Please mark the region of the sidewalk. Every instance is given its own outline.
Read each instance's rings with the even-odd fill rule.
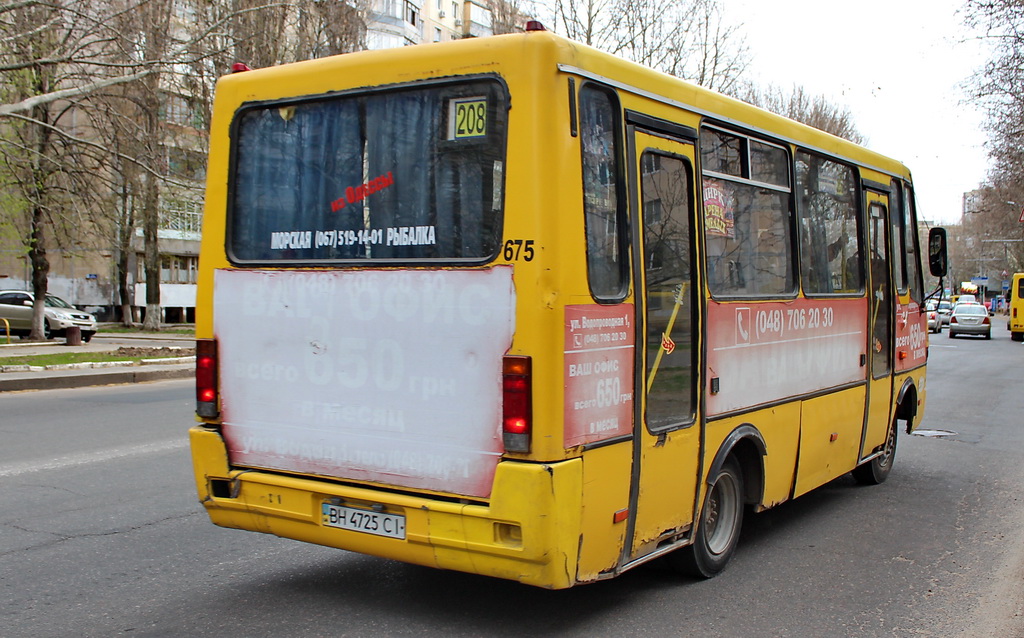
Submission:
[[[128,344],[143,346],[146,342],[172,343],[181,347],[194,347],[194,338],[190,336],[158,333],[101,333],[88,343],[74,346],[66,346],[64,339],[57,339],[47,342],[24,342],[14,339],[9,345],[5,337],[0,337],[0,392],[66,388],[133,383],[193,377],[195,356],[144,359],[140,365],[133,362],[104,362],[67,364],[59,366],[36,367],[4,365],[8,357],[53,353],[67,347],[72,347],[75,352],[112,352]]]

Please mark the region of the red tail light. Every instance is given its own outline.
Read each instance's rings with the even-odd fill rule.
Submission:
[[[218,402],[218,392],[217,379],[218,375],[217,356],[217,347],[216,340],[208,339],[199,339],[196,343],[196,399],[197,403],[196,412],[200,417],[209,418],[215,418],[219,415]]]
[[[531,362],[530,357],[508,356],[503,358],[503,417],[502,426],[505,451],[520,452],[529,452],[531,440],[532,422],[532,395]]]
[[[987,316],[985,316],[983,320],[983,324],[990,324],[990,318]]]

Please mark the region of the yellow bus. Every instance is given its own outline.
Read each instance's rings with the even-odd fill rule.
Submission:
[[[1024,273],[1014,273],[1011,280],[1010,287],[1008,291],[1008,313],[1007,326],[1011,334],[1012,341],[1024,341]]]
[[[863,483],[881,483],[892,467],[898,431],[916,428],[924,411],[927,334],[912,178],[902,164],[816,130],[532,27],[525,33],[346,55],[233,74],[218,82],[212,125],[197,308],[197,415],[190,437],[198,496],[214,523],[429,566],[560,588],[609,578],[657,557],[698,578],[716,575],[734,554],[745,511],[765,511],[851,471]]]

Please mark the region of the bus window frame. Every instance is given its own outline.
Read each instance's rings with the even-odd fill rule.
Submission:
[[[894,256],[892,272],[895,293],[901,297],[909,294],[910,286],[910,275],[907,262],[906,244],[908,231],[906,218],[907,214],[904,186],[901,180],[896,177],[891,177],[889,222],[892,227],[892,239],[893,249],[898,253]]]
[[[798,272],[801,294],[807,299],[832,298],[856,298],[863,297],[867,289],[868,281],[865,256],[867,229],[866,211],[862,183],[862,177],[859,166],[841,158],[805,147],[797,147],[793,154],[794,168],[793,172],[795,217],[797,228]],[[840,165],[850,170],[855,192],[853,193],[855,212],[857,251],[857,265],[860,271],[860,287],[857,291],[843,292],[807,292],[804,286],[803,264],[808,255],[804,255],[804,242],[802,241],[800,221],[805,213],[800,205],[800,198],[797,193],[799,186],[796,182],[796,159],[801,153]]]
[[[700,179],[697,194],[698,227],[695,231],[699,237],[702,259],[701,267],[705,273],[704,284],[711,299],[718,301],[772,300],[789,300],[798,298],[800,291],[800,270],[797,240],[797,220],[795,194],[795,162],[793,149],[790,144],[752,131],[731,126],[707,117],[699,126],[695,152],[697,164],[695,168]],[[730,294],[715,290],[711,281],[708,265],[709,256],[704,189],[705,181],[707,177],[769,190],[785,195],[788,203],[788,223],[784,224],[788,231],[788,259],[791,279],[789,290],[780,293]],[[704,155],[699,134],[707,129],[738,137],[744,140],[742,147],[740,176],[704,169]],[[748,176],[752,173],[750,151],[750,141],[782,149],[787,155],[788,182],[785,186],[754,180]]]
[[[908,229],[907,240],[913,243],[914,259],[910,259],[910,252],[905,252],[904,256],[908,271],[907,275],[908,291],[911,300],[919,304],[921,313],[925,313],[924,304],[925,290],[920,235],[918,228],[918,213],[914,186],[901,178],[894,178],[900,182],[905,212],[906,225]],[[910,272],[913,265],[915,272]],[[915,298],[915,289],[918,294]]]
[[[580,85],[575,103],[577,108],[577,125],[581,163],[581,186],[587,280],[589,293],[598,304],[613,305],[623,302],[629,295],[631,283],[630,244],[627,171],[625,125],[625,115],[620,97],[614,87],[600,82],[585,80]],[[616,229],[615,243],[618,254],[618,290],[611,294],[595,293],[591,262],[592,254],[590,228],[588,224],[586,170],[587,160],[584,137],[588,134],[583,117],[586,111],[584,92],[592,91],[608,96],[614,123],[613,149],[610,155],[615,161],[614,169],[616,209],[615,219]]]
[[[313,93],[296,97],[244,101],[232,114],[228,129],[230,142],[228,157],[225,207],[224,250],[228,262],[234,266],[249,268],[300,268],[327,266],[349,267],[432,266],[462,266],[485,265],[495,262],[502,254],[507,198],[507,173],[512,101],[512,96],[505,79],[494,72],[423,80],[383,86],[361,87],[342,91]],[[496,93],[504,102],[496,111],[504,128],[504,132],[500,154],[503,163],[500,188],[500,207],[495,218],[495,245],[492,254],[469,258],[368,258],[267,260],[263,259],[243,259],[236,256],[232,242],[235,221],[236,181],[238,166],[238,128],[245,113],[252,110],[282,108],[308,103],[356,98],[409,90],[469,84],[489,81],[497,86]],[[440,140],[444,149],[446,140]]]
[[[689,326],[695,336],[691,336],[691,369],[698,379],[696,383],[691,382],[689,400],[690,412],[684,420],[652,426],[647,418],[648,402],[644,402],[642,420],[644,426],[651,435],[661,435],[672,431],[694,427],[701,409],[701,370],[700,335],[704,327],[701,318],[703,314],[702,302],[703,296],[697,287],[691,286],[690,297]],[[697,251],[697,225],[694,218],[697,209],[696,176],[697,166],[686,156],[659,148],[648,147],[635,150],[637,163],[642,166],[643,158],[647,153],[679,161],[685,173],[687,192],[690,207],[686,214],[688,225],[687,240],[689,244],[689,273],[691,280],[697,279],[700,260]],[[643,261],[643,303],[638,305],[638,312],[647,313],[649,308],[648,290],[647,239],[647,221],[644,208],[647,202],[640,200],[644,193],[643,176],[638,174],[635,184],[640,215],[637,216],[636,243],[634,247]],[[684,144],[694,144],[693,140],[668,136],[656,131],[636,127],[636,132],[663,138],[673,143]],[[642,373],[638,387],[646,387],[646,380],[650,372],[648,354],[644,346],[642,364],[636,367]]]

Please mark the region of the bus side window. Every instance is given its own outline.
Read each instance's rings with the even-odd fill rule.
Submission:
[[[802,249],[801,262],[802,285],[805,294],[851,293],[858,294],[863,291],[864,279],[857,218],[857,200],[856,175],[850,167],[800,150],[796,158],[796,175],[800,240]]]
[[[585,85],[580,92],[580,136],[582,151],[583,189],[588,275],[591,292],[595,299],[611,301],[622,300],[627,290],[627,265],[624,259],[626,234],[621,227],[623,221],[619,158],[620,139],[619,110],[614,93],[591,85]]]
[[[783,148],[704,126],[700,136],[703,177],[702,181],[708,286],[714,296],[770,296],[791,294],[795,289],[788,153]]]
[[[906,265],[909,290],[911,299],[921,304],[924,296],[924,285],[920,266],[918,229],[916,210],[916,204],[912,186],[906,184],[903,189],[905,241],[904,253],[904,261]]]
[[[893,271],[895,288],[901,295],[908,292],[907,249],[906,217],[907,211],[902,185],[897,179],[891,179],[890,216],[893,250]]]

